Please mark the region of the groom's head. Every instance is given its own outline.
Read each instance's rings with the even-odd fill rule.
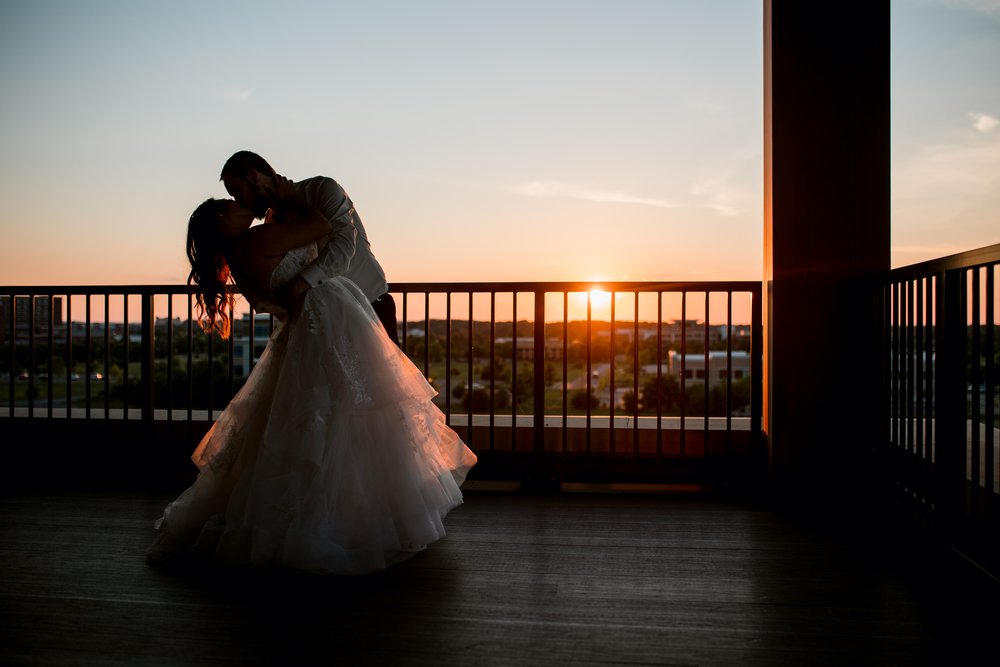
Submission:
[[[236,201],[241,206],[252,211],[257,218],[263,218],[266,214],[267,210],[273,204],[267,191],[259,185],[260,177],[274,178],[276,172],[262,157],[250,151],[238,151],[229,158],[224,165],[220,177],[227,191]]]

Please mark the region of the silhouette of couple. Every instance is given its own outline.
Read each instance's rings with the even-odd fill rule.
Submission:
[[[188,222],[187,251],[202,329],[229,337],[233,282],[256,311],[274,313],[280,321],[253,371],[191,455],[199,470],[195,483],[166,507],[156,524],[157,535],[146,556],[156,565],[201,557],[217,565],[291,568],[319,574],[355,575],[382,569],[415,553],[444,536],[443,518],[462,501],[461,485],[476,459],[431,400],[436,392],[398,346],[395,312],[383,269],[373,255],[366,232],[350,198],[335,180],[320,176],[293,183],[255,153],[240,150],[225,163],[220,177],[233,199],[210,199],[198,206]]]

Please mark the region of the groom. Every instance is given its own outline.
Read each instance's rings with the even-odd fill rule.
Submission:
[[[343,275],[355,283],[367,297],[389,336],[396,344],[400,345],[396,323],[396,307],[388,288],[384,271],[374,256],[363,224],[346,192],[336,181],[328,177],[317,176],[292,184],[306,203],[316,208],[331,222],[333,229],[327,241],[320,247],[318,257],[287,285],[283,294],[278,295],[287,305],[296,306],[309,288],[321,284],[331,276]],[[278,220],[283,213],[277,205],[274,188],[275,171],[261,156],[249,151],[238,151],[227,160],[221,172],[221,178],[227,191],[239,205],[253,212],[257,218],[264,219],[269,209]]]

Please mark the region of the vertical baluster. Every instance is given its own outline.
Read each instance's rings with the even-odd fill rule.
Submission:
[[[467,398],[468,402],[467,419],[467,445],[473,449],[473,428],[474,396],[473,333],[473,307],[474,303],[473,296],[471,289],[468,293],[468,315],[467,330],[468,334],[467,363]]]
[[[172,429],[173,421],[174,385],[173,363],[174,351],[173,293],[168,293],[167,300],[167,332],[166,375],[167,399],[166,416],[168,428]]]
[[[732,342],[733,334],[732,311],[733,293],[731,289],[726,292],[727,304],[726,327],[727,335],[726,358],[726,403],[725,407],[726,417],[726,455],[727,463],[731,462],[732,456],[732,418],[733,404],[732,400],[733,382],[733,347]]]
[[[208,422],[214,421],[215,395],[214,383],[215,377],[214,371],[215,351],[215,337],[214,330],[210,330],[206,334],[208,338]]]
[[[916,453],[914,433],[914,407],[913,403],[915,371],[914,321],[915,317],[914,290],[914,280],[907,280],[906,285],[904,311],[904,338],[903,342],[905,371],[904,397],[905,439],[907,452],[912,454]]]
[[[104,355],[103,359],[104,363],[104,396],[105,420],[110,419],[110,361],[111,355],[110,332],[111,327],[110,320],[110,292],[105,292],[104,319]]]
[[[408,292],[401,293],[402,307],[402,344],[401,348],[405,355],[408,351],[408,334],[407,336],[408,328]]]
[[[424,343],[423,368],[425,377],[430,377],[429,366],[429,349],[431,341],[429,310],[430,292],[426,291],[424,294]]]
[[[122,400],[123,420],[128,421],[129,417],[128,410],[128,404],[129,394],[128,390],[129,380],[130,335],[129,304],[128,293],[124,291],[122,295],[123,301],[123,325],[124,329],[123,334],[123,358],[122,362],[123,374],[122,390],[123,396]]]
[[[984,400],[985,407],[984,422],[986,438],[985,445],[985,481],[986,495],[988,499],[997,493],[996,483],[999,476],[996,467],[997,462],[993,452],[998,442],[994,433],[995,423],[995,381],[997,372],[995,354],[995,301],[996,297],[995,286],[995,264],[991,264],[986,267],[986,285],[985,344],[984,357],[986,366]],[[987,511],[993,505],[988,502]],[[992,520],[992,514],[987,517]]]
[[[85,395],[85,419],[90,420],[92,416],[91,411],[92,392],[91,383],[91,376],[93,372],[92,355],[92,331],[91,294],[88,292],[85,296],[85,345],[86,349],[85,354],[85,383],[84,387]]]
[[[610,370],[609,374],[610,378],[609,419],[609,460],[613,462],[616,449],[615,419],[616,397],[616,366],[615,362],[616,354],[616,294],[612,288],[610,303],[610,320],[611,324],[610,339]]]
[[[681,292],[681,343],[680,358],[681,362],[680,381],[680,430],[679,437],[680,459],[682,466],[686,461],[686,377],[687,373],[686,364],[687,349],[686,344],[687,314],[687,290]]]
[[[235,395],[235,347],[236,329],[237,323],[235,319],[235,313],[232,301],[227,305],[230,321],[230,335],[226,342],[228,384],[229,392],[229,400]],[[253,358],[252,350],[248,357]]]
[[[925,373],[925,412],[927,416],[924,439],[925,443],[925,459],[929,462],[933,461],[934,455],[935,403],[934,387],[935,379],[935,347],[935,282],[933,277],[925,277],[925,317],[927,324],[924,333],[924,345],[925,355],[924,359]]]
[[[66,407],[66,418],[72,418],[73,390],[73,369],[74,371],[72,336],[73,331],[72,322],[72,301],[71,294],[67,293],[65,297],[66,299],[66,317],[65,321],[66,335],[66,348],[65,352],[66,360],[66,393],[65,397]]]
[[[518,294],[515,290],[512,294],[512,322],[513,326],[512,343],[512,363],[511,386],[512,401],[511,412],[511,451],[516,453],[517,429],[517,409],[518,405],[517,386],[517,343],[518,339],[517,330],[517,298]]]
[[[495,382],[497,370],[496,357],[496,291],[491,288],[490,295],[490,333],[489,356],[490,378],[489,401],[490,408],[489,417],[489,432],[490,436],[489,445],[490,452],[494,452],[496,447],[495,436]]]
[[[704,418],[703,427],[704,459],[707,463],[710,454],[709,443],[710,391],[711,378],[710,357],[710,292],[706,288],[704,300],[704,311],[705,315],[704,330]]]
[[[633,461],[637,463],[639,459],[640,449],[639,416],[639,403],[640,393],[639,386],[640,364],[639,312],[640,298],[640,292],[637,287],[634,291],[633,363]]]
[[[664,389],[662,369],[663,359],[663,291],[656,291],[657,299],[657,320],[656,343],[656,454],[657,465],[662,463],[663,445],[663,430],[662,426]]]
[[[193,382],[193,349],[194,333],[193,328],[194,324],[193,319],[193,295],[189,287],[187,294],[187,356],[186,360],[187,368],[187,428],[189,441],[192,437],[193,431],[193,409],[194,405]]]
[[[971,373],[969,395],[971,418],[971,442],[967,444],[970,448],[971,468],[970,472],[972,497],[970,508],[973,515],[978,514],[985,497],[981,495],[981,466],[980,407],[981,361],[980,357],[981,349],[980,334],[981,330],[980,287],[980,268],[969,269],[967,274],[971,280],[971,316],[968,321],[971,325],[971,357],[970,361]]]
[[[7,295],[8,302],[8,321],[6,325],[8,330],[9,353],[8,358],[9,362],[8,393],[9,398],[8,405],[8,414],[11,419],[15,416],[15,398],[17,370],[16,361],[16,349],[17,345],[16,334],[16,294],[12,292]]]
[[[923,408],[924,400],[924,357],[925,353],[923,333],[926,325],[924,321],[924,312],[923,279],[919,278],[915,280],[914,301],[915,310],[914,331],[914,368],[915,372],[914,383],[914,419],[915,425],[914,434],[915,438],[914,448],[919,464],[925,457],[925,445],[923,436],[924,414]]]
[[[586,344],[586,398],[585,402],[586,408],[586,426],[585,430],[586,436],[585,440],[586,446],[586,451],[589,459],[592,449],[592,407],[591,403],[592,389],[592,293],[588,290],[587,295]]]
[[[46,383],[47,397],[47,417],[52,419],[54,408],[54,362],[55,358],[54,349],[54,322],[55,300],[54,293],[50,292],[46,295],[47,301],[47,321],[46,325],[47,329],[46,334],[47,346],[46,363],[48,371]]]
[[[569,292],[564,290],[563,295],[562,342],[562,421],[562,455],[564,460],[566,459],[568,447],[568,296]]]
[[[446,423],[451,425],[451,372],[452,350],[452,291],[446,291],[446,302],[445,357],[445,409]]]
[[[28,316],[29,324],[28,338],[29,354],[28,393],[28,415],[29,419],[34,417],[34,408],[36,388],[35,383],[36,368],[35,349],[35,295],[30,292],[26,302],[29,310]]]
[[[890,364],[891,368],[892,388],[891,392],[892,396],[892,444],[897,447],[901,445],[899,438],[899,399],[900,395],[899,386],[900,377],[899,364],[900,355],[899,348],[899,337],[900,315],[899,294],[900,290],[899,283],[893,283],[892,288],[892,351]]]

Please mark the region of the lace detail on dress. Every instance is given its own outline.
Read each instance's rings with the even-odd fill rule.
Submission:
[[[315,242],[302,247],[288,251],[272,272],[269,283],[269,291],[273,294],[276,289],[288,282],[301,272],[301,270],[318,256],[317,246]]]
[[[361,369],[358,357],[354,354],[350,354],[350,342],[347,337],[342,335],[338,345],[334,346],[333,351],[338,363],[342,369],[355,407],[372,404],[372,398],[368,388],[365,376]]]
[[[285,309],[279,304],[270,298],[278,287],[288,282],[300,273],[302,269],[318,256],[317,246],[315,242],[290,251],[285,254],[272,272],[269,280],[268,295],[258,300],[256,308],[257,313],[284,313]]]

